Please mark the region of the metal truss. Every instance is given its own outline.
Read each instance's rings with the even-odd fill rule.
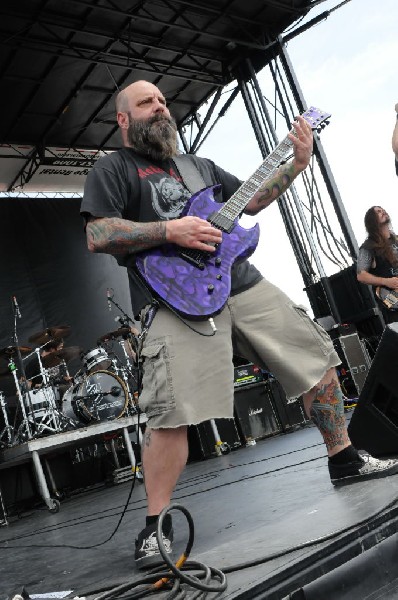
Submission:
[[[346,269],[357,260],[358,245],[326,157],[319,135],[315,132],[314,155],[310,166],[278,201],[280,212],[306,289],[321,281],[330,312],[336,322],[340,322],[340,317],[326,271]],[[202,121],[198,114],[191,115],[182,126],[180,132],[185,152],[196,153],[218,121],[226,112],[239,93],[242,97],[261,153],[264,158],[273,150],[290,129],[295,116],[308,108],[298,85],[285,45],[280,39],[273,58],[261,73],[262,80],[266,80],[266,87],[260,86],[259,79],[249,58],[237,74],[236,86],[228,91],[228,95],[216,92]],[[283,135],[279,140],[277,131],[282,131]]]

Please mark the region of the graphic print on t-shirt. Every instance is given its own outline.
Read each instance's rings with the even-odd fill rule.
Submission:
[[[190,196],[189,191],[178,181],[172,177],[166,177],[161,178],[157,183],[148,181],[151,191],[153,209],[160,218],[167,220],[177,218],[180,214]]]

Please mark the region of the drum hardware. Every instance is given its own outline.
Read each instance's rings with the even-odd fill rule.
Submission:
[[[10,358],[8,365],[10,371],[13,377],[17,393],[17,397],[21,408],[23,420],[22,421],[25,425],[27,439],[31,439],[33,437],[31,427],[28,421],[26,409],[22,391],[18,381],[17,372],[17,368],[12,358]],[[27,401],[31,410],[32,405],[29,392],[28,390],[27,395]]]
[[[138,334],[138,330],[128,325],[130,318],[116,317],[116,320],[122,325],[118,329],[107,333],[98,338],[97,343],[106,345],[113,341],[117,340],[121,348],[124,361],[123,363],[115,354],[111,361],[111,365],[107,367],[117,374],[124,382],[129,394],[128,414],[137,414],[137,408],[134,396],[134,386],[130,385],[133,380],[138,387],[137,379],[134,373],[134,367],[132,360],[134,351],[132,347],[136,348],[136,336],[134,332]],[[111,355],[111,353],[108,348],[108,354]]]
[[[1,518],[0,516],[0,526],[6,526],[9,524],[8,521],[7,517],[8,517],[5,504],[3,498],[2,494],[1,485],[0,486],[0,504],[2,512],[3,517]]]
[[[64,415],[58,410],[57,401],[57,391],[52,381],[51,368],[57,368],[64,362],[66,372],[69,376],[65,362],[61,356],[74,358],[80,349],[75,349],[70,352],[64,352],[60,357],[61,349],[56,353],[41,356],[41,351],[50,341],[46,341],[29,355],[36,354],[36,359],[38,363],[39,373],[31,378],[29,381],[33,386],[27,389],[23,395],[23,403],[27,410],[23,420],[17,432],[17,439],[19,443],[22,443],[31,437],[38,437],[44,434],[49,434],[61,432],[71,427],[75,427],[76,423]],[[39,377],[41,383],[40,387],[34,387],[34,380]],[[51,364],[55,366],[46,370],[45,364]]]
[[[134,358],[134,364],[136,368],[137,378],[137,398],[140,394],[142,385],[142,356],[142,348],[150,327],[156,315],[159,305],[158,301],[153,298],[151,293],[152,300],[141,312],[140,316],[141,332],[137,331],[134,326],[135,321],[126,313],[114,298],[114,290],[107,288],[107,299],[109,310],[112,310],[112,304],[119,310],[122,316],[117,316],[115,320],[119,322],[122,327],[99,338],[100,342],[108,341],[111,338],[119,337],[119,333],[122,332],[121,336],[126,338],[132,340],[133,344]],[[133,331],[138,333],[133,335]],[[135,406],[133,402],[130,406]]]
[[[14,437],[14,428],[9,424],[7,408],[5,400],[5,397],[4,393],[0,391],[0,408],[3,415],[4,422],[5,426],[0,433],[0,449],[4,445],[5,447],[9,447],[13,445]]]
[[[62,400],[63,414],[82,425],[109,420],[113,420],[122,417],[125,413],[128,402],[128,393],[124,382],[115,374],[105,370],[100,370],[93,373],[86,375],[82,381],[70,387],[65,393]]]

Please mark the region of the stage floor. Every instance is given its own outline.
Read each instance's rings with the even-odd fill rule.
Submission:
[[[259,441],[253,446],[240,448],[227,455],[189,464],[176,490],[173,501],[182,505],[191,513],[195,526],[195,539],[190,559],[227,571],[228,588],[217,598],[253,598],[282,599],[311,581],[373,548],[382,540],[394,538],[397,528],[398,475],[334,489],[329,479],[325,449],[318,432],[313,426],[308,425],[294,432]],[[97,597],[104,588],[142,577],[135,569],[133,560],[134,538],[143,525],[145,510],[144,486],[137,482],[126,513],[116,534],[108,541],[117,524],[131,488],[131,483],[127,482],[111,487],[104,487],[74,496],[61,502],[60,513],[52,514],[43,506],[42,510],[32,510],[19,520],[11,519],[10,524],[0,528],[0,600],[8,600],[24,586],[30,595],[72,590],[68,598],[84,597],[88,600]],[[179,511],[173,515],[176,556],[185,548],[188,532],[187,522]],[[239,571],[230,568],[256,559],[260,564]],[[359,600],[365,597],[339,593],[329,598]],[[302,549],[297,546],[318,538],[319,542]],[[167,597],[164,591],[149,597]],[[376,598],[396,598],[393,593]]]

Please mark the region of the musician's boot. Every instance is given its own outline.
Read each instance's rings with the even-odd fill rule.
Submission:
[[[359,454],[352,446],[341,452],[351,451],[352,454],[351,459],[345,462],[339,460],[339,455],[329,458],[329,464],[328,464],[331,481],[335,486],[340,486],[356,482],[361,481],[389,476],[398,473],[398,459],[393,459],[379,460],[367,454]]]
[[[157,520],[151,521],[139,534],[135,542],[135,562],[138,569],[145,569],[155,567],[160,565],[164,562],[160,552],[157,537]],[[165,549],[168,555],[171,555],[172,551],[173,531],[170,515],[166,515],[163,524],[162,541]]]

